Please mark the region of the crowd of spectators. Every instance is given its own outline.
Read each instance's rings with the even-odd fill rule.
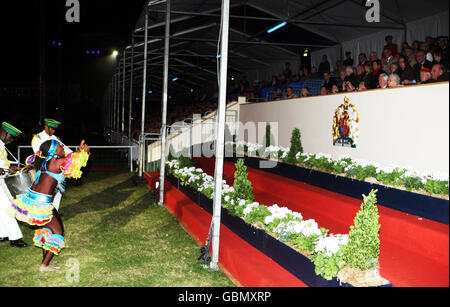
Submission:
[[[343,61],[337,61],[334,70],[325,69],[322,75],[324,80],[320,92],[321,95],[342,92],[361,91],[372,89],[394,87],[416,84],[423,84],[446,81],[449,81],[448,72],[449,68],[448,63],[449,59],[448,50],[448,37],[441,37],[437,38],[427,37],[424,42],[414,41],[411,47],[407,42],[403,43],[400,50],[397,45],[392,42],[392,36],[386,36],[386,43],[380,59],[376,52],[371,52],[368,59],[365,53],[358,54],[358,64],[355,65],[350,52],[346,52],[346,59]],[[330,65],[325,54],[319,67],[329,68]]]
[[[427,37],[424,42],[414,41],[411,46],[405,41],[400,48],[392,40],[392,36],[387,36],[385,46],[381,55],[376,52],[370,52],[368,58],[366,53],[359,54],[356,62],[349,51],[345,53],[345,59],[336,61],[333,70],[326,54],[322,56],[322,60],[318,68],[314,67],[300,67],[296,73],[292,71],[291,63],[286,63],[283,71],[278,75],[273,75],[271,81],[257,80],[250,83],[244,75],[239,79],[232,77],[228,85],[228,94],[245,97],[250,101],[264,101],[266,97],[260,97],[262,88],[275,88],[273,95],[273,100],[290,99],[312,96],[311,89],[304,85],[298,92],[290,85],[283,91],[280,86],[286,84],[323,78],[323,83],[320,89],[319,95],[325,95],[343,92],[362,91],[380,88],[390,88],[416,84],[424,84],[444,81],[448,81],[449,62],[448,45],[448,37]],[[199,114],[204,115],[217,109],[218,87],[216,82],[205,86],[206,90],[201,90],[190,98],[188,102],[181,105],[169,105],[167,124],[181,123],[187,118],[192,118],[193,114]],[[147,133],[160,133],[161,125],[161,111],[147,115],[145,129]],[[132,128],[133,136],[138,137],[141,127],[138,119]]]

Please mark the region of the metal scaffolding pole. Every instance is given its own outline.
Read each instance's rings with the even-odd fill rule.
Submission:
[[[132,131],[131,127],[132,123],[132,111],[133,91],[133,80],[134,60],[134,35],[132,35],[132,42],[131,59],[130,79],[130,87],[129,106],[129,129],[128,133],[129,141],[129,146],[131,146],[131,135]]]
[[[115,131],[116,117],[116,111],[117,93],[117,85],[116,78],[117,80],[116,73],[113,77],[113,89],[114,95],[113,106],[112,123],[112,131]]]
[[[121,92],[121,70],[120,59],[119,61],[117,75],[117,100],[116,119],[116,127],[117,133],[120,133],[120,110]]]
[[[141,129],[140,148],[141,146],[140,153],[139,173],[139,177],[143,177],[143,173],[145,157],[144,150],[145,152],[145,138],[144,140],[145,134],[145,115],[146,93],[147,69],[148,47],[148,43],[147,45],[148,39],[148,5],[145,8],[145,28],[144,49],[144,53],[143,76],[143,87],[142,106]]]
[[[230,0],[223,0],[222,3],[221,40],[220,62],[219,93],[218,117],[216,135],[217,139],[215,151],[216,162],[215,163],[215,184],[214,197],[213,220],[212,249],[212,260],[209,267],[212,269],[218,270],[219,251],[221,218],[223,173],[224,151],[226,100],[227,79],[228,61],[229,25]]]
[[[167,149],[167,136],[166,131],[167,127],[167,113],[168,91],[169,65],[169,59],[170,37],[170,23],[171,13],[170,0],[166,0],[166,20],[165,37],[164,60],[164,70],[163,91],[162,102],[163,100],[162,111],[161,146],[161,154],[160,177],[160,195],[159,204],[164,206],[164,198],[165,168]]]
[[[122,80],[122,122],[121,131],[123,136],[125,133],[125,93],[126,91],[125,86],[125,82],[126,64],[125,60],[126,62],[126,52],[124,49],[123,61]]]

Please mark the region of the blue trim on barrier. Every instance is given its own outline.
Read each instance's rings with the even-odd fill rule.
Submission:
[[[259,169],[259,162],[265,159],[250,157],[243,157],[246,166],[266,172],[274,174],[322,188],[331,191],[362,200],[362,194],[368,195],[372,189],[378,189],[377,197],[379,205],[435,221],[444,224],[449,225],[449,201],[447,200],[388,187],[377,184],[372,184],[367,182],[330,174],[280,162],[274,168],[264,169]],[[236,162],[238,158],[225,158],[229,161]]]
[[[351,284],[341,283],[335,278],[329,281],[315,274],[315,265],[309,259],[277,239],[267,234],[264,230],[258,229],[246,223],[240,218],[230,215],[226,209],[222,208],[221,215],[221,222],[238,236],[255,248],[260,251],[273,260],[308,286],[313,287],[353,287]],[[186,186],[181,186],[179,180],[169,175],[166,180],[183,193],[192,201],[202,208],[211,215],[213,214],[213,200],[209,199],[201,193],[195,191],[191,188]],[[390,284],[381,287],[394,287]]]

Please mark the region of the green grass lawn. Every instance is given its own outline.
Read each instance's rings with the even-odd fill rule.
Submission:
[[[59,256],[54,257],[55,265],[62,267],[60,271],[49,273],[40,273],[39,268],[42,256],[42,249],[31,246],[34,230],[25,224],[21,224],[24,240],[31,245],[26,249],[11,248],[8,243],[0,243],[0,286],[35,286],[39,287],[54,286],[75,286],[88,287],[92,286],[175,287],[224,287],[233,285],[220,271],[205,270],[197,259],[200,253],[197,245],[166,209],[155,205],[153,196],[147,187],[135,187],[129,173],[91,173],[82,180],[82,184],[69,187],[63,198],[60,211],[63,215],[65,229],[66,247]],[[71,282],[74,278],[77,264],[79,264],[79,281]]]

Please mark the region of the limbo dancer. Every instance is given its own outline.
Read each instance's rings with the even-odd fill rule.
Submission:
[[[23,236],[17,221],[12,217],[7,214],[7,209],[11,204],[10,200],[1,187],[0,189],[0,242],[5,242],[9,240],[11,247],[23,248],[29,246],[22,240]],[[21,131],[8,123],[3,122],[0,128],[0,176],[6,175],[9,171],[14,169],[8,159],[8,155],[5,149],[5,145],[7,145],[13,141],[13,139],[22,133]]]
[[[10,207],[9,213],[14,216],[20,221],[36,226],[46,226],[35,231],[33,240],[35,245],[43,249],[43,260],[40,267],[40,272],[51,272],[59,269],[59,267],[51,266],[50,263],[54,255],[59,255],[60,251],[65,247],[64,228],[59,214],[52,202],[54,190],[57,188],[64,193],[65,189],[65,178],[73,178],[77,179],[81,178],[81,168],[85,166],[88,160],[90,154],[90,150],[83,139],[77,152],[73,152],[66,156],[62,145],[56,140],[50,140],[43,143],[36,155],[35,163],[35,167],[38,171],[34,182],[27,192],[16,197],[15,201]]]
[[[73,152],[72,150],[63,144],[60,140],[55,134],[56,129],[60,128],[61,122],[57,121],[53,119],[45,118],[44,121],[44,130],[38,134],[34,135],[31,144],[35,155],[40,150],[40,146],[45,142],[49,140],[56,140],[60,142],[64,149],[65,154],[67,155]],[[56,188],[54,197],[53,204],[56,210],[59,211],[60,203],[61,203],[62,193],[58,188]]]

